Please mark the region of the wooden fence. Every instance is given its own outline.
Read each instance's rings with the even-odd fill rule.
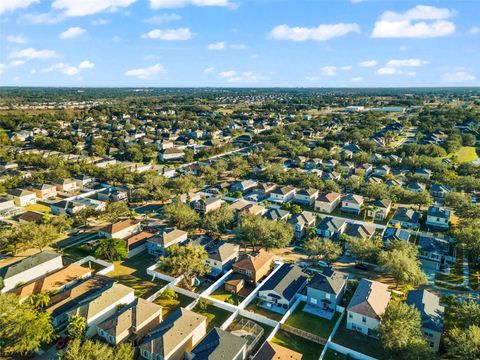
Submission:
[[[327,342],[327,340],[322,337],[315,335],[303,330],[284,324],[280,324],[280,328],[285,331],[294,335],[296,335],[303,338],[319,344],[324,346]]]

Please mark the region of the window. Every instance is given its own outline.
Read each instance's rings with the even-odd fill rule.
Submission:
[[[366,317],[364,316],[362,316],[362,322],[365,323],[366,323]]]
[[[327,293],[325,294],[325,298],[329,300],[331,298],[331,294]]]
[[[349,313],[348,316],[351,320],[353,318],[353,314]]]
[[[253,273],[249,270],[247,270],[245,271],[246,275],[251,276],[252,274]]]
[[[312,304],[317,304],[317,299],[313,298],[311,298],[310,301]]]

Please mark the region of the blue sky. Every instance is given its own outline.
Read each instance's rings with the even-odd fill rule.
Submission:
[[[334,87],[415,86],[478,86],[480,82],[480,0],[412,1],[406,0],[99,0],[0,0],[0,85],[37,86],[226,86],[232,87],[269,86]]]

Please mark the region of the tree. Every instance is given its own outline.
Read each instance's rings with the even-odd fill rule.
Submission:
[[[208,234],[214,238],[217,238],[229,228],[233,221],[234,217],[234,213],[227,204],[223,204],[220,208],[214,210],[206,214],[203,220],[203,228],[206,230]]]
[[[405,303],[397,301],[391,301],[387,307],[379,327],[380,338],[383,345],[397,359],[417,359],[419,354],[422,354],[422,359],[427,359],[432,357],[431,351],[422,336],[421,326],[422,326],[420,313],[415,308],[410,306]]]
[[[200,220],[199,214],[188,205],[178,201],[173,203],[172,203],[165,206],[163,211],[167,219],[176,226],[181,229],[185,230],[193,228],[197,226]]]
[[[128,258],[128,253],[127,246],[125,240],[121,239],[110,238],[106,238],[99,241],[94,253],[96,257],[110,261],[117,261],[122,260]]]
[[[30,246],[37,248],[41,251],[45,248],[49,246],[60,237],[60,233],[56,227],[50,224],[41,224],[36,227],[34,235],[30,242]]]
[[[170,288],[166,288],[160,295],[160,299],[169,300],[175,300],[178,298],[178,294],[176,293],[174,289]]]
[[[134,360],[134,350],[131,344],[127,343],[123,343],[114,348],[106,344],[92,340],[87,340],[83,342],[79,339],[75,339],[70,341],[64,353],[58,357],[61,360]]]
[[[74,315],[70,317],[67,327],[67,333],[70,338],[83,340],[85,336],[88,326],[87,321],[84,317],[76,315]]]
[[[198,301],[197,306],[200,311],[206,311],[209,305],[211,305],[212,302],[209,300],[205,298],[200,298]]]
[[[430,194],[425,190],[422,191],[418,193],[416,193],[413,199],[413,204],[419,205],[418,206],[418,210],[420,210],[422,206],[426,207],[432,204],[432,198]]]
[[[360,260],[366,262],[377,263],[380,252],[383,246],[382,240],[378,237],[374,237],[365,239],[361,239],[352,237],[346,237],[346,242],[349,250],[351,254],[352,254]]]
[[[471,360],[478,360],[480,357],[480,326],[472,325],[466,328],[460,328],[456,327],[450,331],[446,342],[447,346],[447,356],[452,359]]]
[[[25,356],[39,349],[42,345],[53,341],[55,337],[55,330],[51,322],[50,315],[45,312],[41,312],[28,302],[19,303],[19,297],[10,293],[0,294],[0,357],[15,355]]]
[[[400,240],[390,242],[388,251],[382,251],[379,256],[379,264],[389,273],[393,276],[396,281],[396,287],[398,287],[399,283],[404,283],[415,286],[426,282],[426,277],[421,269],[420,262],[418,259],[418,248],[414,245]]]
[[[293,229],[291,225],[283,221],[275,222],[253,214],[246,213],[241,215],[239,225],[236,229],[237,239],[242,243],[246,245],[250,245],[254,251],[258,247],[263,247],[267,249],[281,248],[289,245],[293,237]]]
[[[315,258],[320,258],[330,264],[340,257],[342,253],[342,247],[339,245],[328,239],[312,238],[305,242],[304,246],[304,250],[311,256]]]
[[[126,203],[122,201],[117,201],[115,202],[109,202],[106,207],[104,215],[104,217],[107,221],[112,222],[117,222],[120,218],[125,217],[130,217],[132,214],[132,212]]]
[[[480,222],[476,220],[471,221],[462,221],[461,226],[454,230],[454,234],[460,246],[467,252],[471,259],[476,260],[480,255]]]
[[[50,224],[44,224],[28,223],[26,224],[18,225],[6,230],[4,234],[5,238],[5,242],[2,247],[10,250],[15,253],[17,251],[22,249],[33,248],[31,247],[37,248],[41,251],[46,247],[50,245],[60,237],[60,233],[56,227]]]
[[[166,256],[161,257],[158,261],[164,269],[165,269],[174,276],[178,276],[183,275],[184,279],[184,284],[189,288],[193,287],[193,282],[196,277],[204,275],[210,271],[210,266],[205,262],[208,258],[208,254],[203,246],[191,243],[189,243],[183,247],[176,244],[170,247],[169,252],[169,256],[165,257]]]
[[[50,302],[50,294],[44,291],[37,294],[32,294],[29,298],[30,303],[37,309],[41,309],[47,306]]]

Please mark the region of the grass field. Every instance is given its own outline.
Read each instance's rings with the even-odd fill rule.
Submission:
[[[185,307],[195,300],[191,298],[182,294],[177,293],[178,297],[174,300],[164,299],[158,298],[153,301],[154,303],[159,305],[163,307],[162,311],[163,319],[164,319],[171,313],[181,307]]]
[[[317,360],[319,357],[323,349],[323,346],[303,338],[286,332],[280,329],[275,335],[271,342],[273,342],[297,352],[303,354],[302,360]]]
[[[472,162],[478,159],[477,153],[476,152],[476,148],[471,146],[466,146],[459,148],[461,149],[451,156],[455,155],[457,157],[457,161],[460,163]]]
[[[298,306],[294,312],[287,318],[286,325],[287,325],[303,330],[315,335],[328,339],[332,331],[335,324],[340,316],[340,313],[336,312],[332,319],[328,320],[311,314],[303,311],[305,304],[301,304],[303,305]]]
[[[25,208],[27,211],[31,211],[45,213],[50,213],[51,211],[50,207],[47,206],[42,204],[36,203],[38,204],[33,204],[25,206]]]
[[[208,305],[205,311],[200,310],[197,306],[192,310],[196,312],[207,317],[207,332],[214,327],[220,327],[227,319],[232,313],[228,311],[224,310],[213,305]]]
[[[226,292],[223,288],[224,287],[220,287],[220,288],[214,291],[210,296],[211,297],[224,302],[233,301],[232,303],[235,305],[239,305],[243,300],[244,298],[238,295]]]

